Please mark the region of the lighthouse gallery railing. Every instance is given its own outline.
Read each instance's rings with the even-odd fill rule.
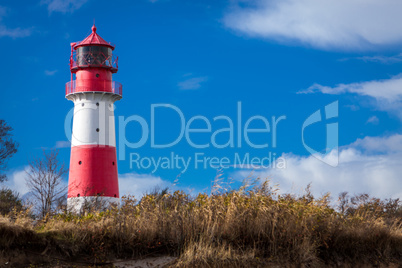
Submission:
[[[89,90],[85,90],[79,89],[77,91],[76,84],[76,80],[74,80],[66,83],[66,95],[79,92],[88,92]],[[105,91],[103,90],[98,92],[108,92],[120,95],[121,97],[122,95],[122,84],[118,82],[114,81],[111,81],[111,91]],[[94,90],[90,90],[92,93],[93,91]],[[95,91],[96,93],[96,90]]]

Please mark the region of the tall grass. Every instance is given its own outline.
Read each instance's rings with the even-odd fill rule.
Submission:
[[[15,250],[41,253],[42,261],[52,261],[52,256],[62,260],[78,259],[84,262],[95,264],[107,263],[116,258],[135,258],[153,255],[169,255],[178,257],[173,267],[268,267],[272,265],[293,265],[297,267],[309,267],[336,266],[341,264],[354,265],[384,265],[402,263],[402,210],[398,200],[383,200],[361,196],[349,197],[345,194],[339,199],[343,209],[335,209],[330,205],[329,194],[316,199],[308,190],[301,196],[279,194],[266,182],[253,187],[242,186],[239,190],[219,192],[210,195],[202,194],[192,197],[180,191],[149,194],[143,197],[139,202],[130,196],[122,198],[122,206],[102,212],[93,211],[81,216],[66,213],[50,216],[41,221],[35,222],[22,214],[0,218],[0,251],[3,258]]]

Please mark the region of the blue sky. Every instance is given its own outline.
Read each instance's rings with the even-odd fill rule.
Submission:
[[[116,44],[115,54],[119,56],[119,72],[112,77],[123,84],[123,100],[116,102],[117,150],[125,152],[118,162],[121,193],[138,195],[156,186],[178,188],[191,192],[210,191],[211,182],[218,172],[227,180],[233,179],[235,185],[248,176],[267,178],[280,185],[283,191],[297,192],[311,182],[315,193],[348,191],[352,193],[366,192],[381,197],[402,197],[401,177],[402,167],[402,75],[402,20],[400,13],[402,3],[391,0],[361,2],[357,0],[341,1],[300,0],[220,1],[114,1],[72,0],[5,1],[0,4],[0,45],[3,51],[1,116],[14,128],[14,136],[20,145],[18,153],[9,162],[7,185],[25,194],[27,190],[24,184],[24,169],[30,158],[41,153],[42,148],[59,148],[61,161],[69,163],[69,134],[65,135],[65,118],[74,104],[64,98],[64,85],[70,78],[69,65],[70,43],[82,40],[89,35],[95,19],[98,34],[106,40]],[[145,144],[137,148],[122,147],[122,137],[135,144],[142,137],[143,131],[137,121],[128,122],[125,127],[120,124],[135,114],[151,125],[151,106],[167,104],[178,109],[187,123],[193,118],[191,128],[206,128],[206,121],[211,122],[211,130],[203,133],[192,133],[190,139],[193,143],[209,145],[205,148],[195,148],[185,136],[176,144],[167,148],[153,148],[150,135]],[[166,144],[178,138],[182,126],[178,112],[170,108],[155,108],[155,142]],[[177,166],[167,168],[130,165],[130,154],[158,162],[173,154],[191,162],[186,170]],[[229,126],[226,120],[213,120],[218,116],[225,116],[234,122],[233,147],[218,148],[211,143],[212,134]],[[239,147],[237,127],[243,133],[246,121],[253,116],[260,118],[252,121],[248,128],[264,129],[264,117],[271,126],[270,132],[249,133],[249,140],[254,144],[269,144],[264,148],[251,147],[242,135]],[[231,161],[220,172],[217,166],[195,166],[195,154]],[[237,156],[243,159],[247,155],[258,160],[270,155],[274,157],[271,167],[239,165],[234,161]],[[337,124],[338,148],[326,146],[326,125]],[[338,108],[337,117],[325,120],[324,108],[335,101]],[[322,120],[302,130],[303,123],[317,110],[321,111]],[[273,143],[272,117],[287,117],[278,123],[276,131],[276,147]],[[215,135],[217,143],[224,144],[230,139],[229,131]],[[274,167],[280,157],[286,165],[280,168]],[[322,156],[313,155],[306,148],[306,144]],[[242,125],[237,123],[240,104]]]

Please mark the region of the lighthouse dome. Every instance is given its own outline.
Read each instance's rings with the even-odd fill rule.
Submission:
[[[96,31],[97,29],[95,25],[93,25],[91,29],[92,29],[92,33],[82,41],[75,44],[74,49],[76,49],[83,46],[103,46],[110,47],[113,51],[115,47],[111,42],[109,42],[105,41],[102,37],[100,37],[98,33]]]

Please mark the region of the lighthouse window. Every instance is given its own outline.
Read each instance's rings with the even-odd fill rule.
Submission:
[[[112,162],[112,165],[115,165],[115,162]]]
[[[82,107],[86,104],[82,103]]]
[[[96,103],[96,106],[99,106],[99,103]]]
[[[98,129],[97,127],[96,132],[99,132],[99,128]]]
[[[98,79],[100,75],[98,74],[96,74],[96,76]]]
[[[114,193],[114,197],[117,197],[116,193],[115,195]]]
[[[77,197],[80,197],[80,194],[77,194]]]
[[[77,65],[80,66],[111,66],[112,62],[111,61],[112,56],[112,52],[111,48],[102,46],[83,46],[77,48]]]
[[[82,161],[77,162],[79,163],[80,166],[82,163]]]

